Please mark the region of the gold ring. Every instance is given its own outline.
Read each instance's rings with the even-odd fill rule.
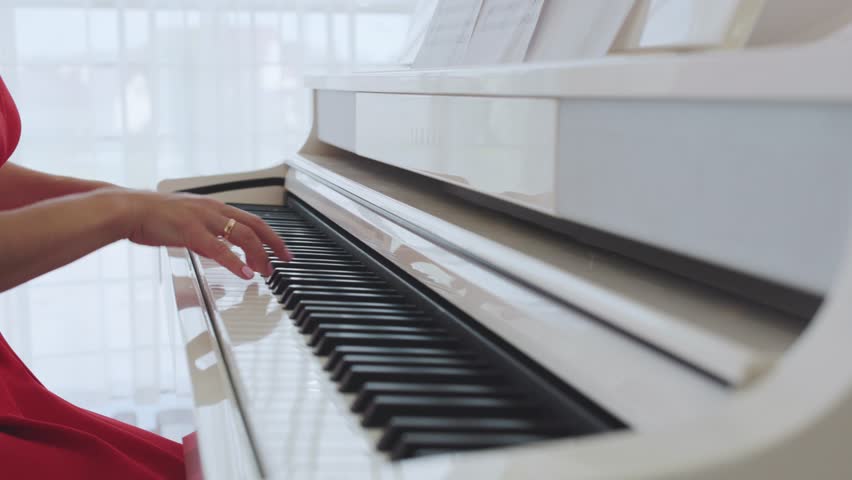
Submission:
[[[224,228],[224,231],[223,238],[227,240],[231,234],[237,223],[235,219],[231,218],[230,218]]]

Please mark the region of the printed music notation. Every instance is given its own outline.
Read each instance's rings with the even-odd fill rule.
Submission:
[[[432,67],[465,64],[471,65],[480,64],[514,63],[523,61],[540,16],[544,0],[441,0],[436,8],[419,53],[414,62],[414,67]]]
[[[484,0],[480,15],[468,46],[464,63],[469,64],[483,64],[518,63],[524,60],[531,40],[537,27],[545,0]]]
[[[542,61],[569,60],[579,58],[596,58],[606,55],[637,0],[433,0],[438,2],[413,64],[414,68],[448,67],[462,65],[487,65]]]
[[[419,52],[414,62],[414,67],[434,67],[456,65],[463,61],[482,6],[483,0],[441,0],[437,6]]]

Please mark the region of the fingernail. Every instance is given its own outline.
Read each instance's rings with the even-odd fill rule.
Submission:
[[[252,279],[254,276],[254,271],[250,268],[248,266],[244,266],[241,271],[242,271],[243,276],[247,279]]]

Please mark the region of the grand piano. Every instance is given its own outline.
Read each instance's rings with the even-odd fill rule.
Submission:
[[[184,249],[163,249],[164,285],[173,296],[193,386],[200,464],[207,479],[302,478],[392,479],[545,478],[597,479],[852,478],[852,242],[848,237],[852,201],[852,23],[810,41],[757,48],[610,56],[588,61],[365,73],[308,79],[314,106],[313,128],[303,147],[280,165],[259,171],[162,181],[158,189],[210,195],[263,217],[286,241],[296,257],[290,264],[273,258],[274,276],[244,280]]]

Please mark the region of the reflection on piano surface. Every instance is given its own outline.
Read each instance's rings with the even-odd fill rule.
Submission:
[[[164,181],[161,190],[208,193],[261,216],[285,239],[296,258],[289,263],[273,258],[273,276],[244,281],[206,259],[173,248],[163,255],[167,285],[175,290],[193,383],[201,458],[207,478],[606,478],[611,479],[852,478],[852,465],[844,447],[852,432],[852,351],[847,347],[852,330],[852,254],[847,233],[852,215],[852,71],[852,23],[813,43],[768,49],[622,57],[576,63],[362,74],[312,79],[316,124],[304,147],[281,165],[261,171]]]

